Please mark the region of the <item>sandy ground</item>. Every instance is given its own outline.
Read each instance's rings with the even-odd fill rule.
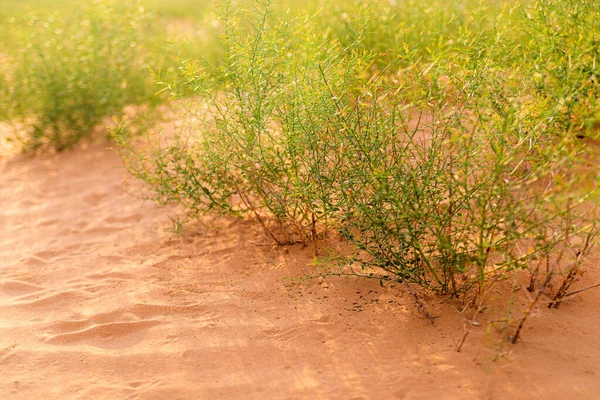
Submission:
[[[573,297],[557,310],[537,309],[523,333],[521,344],[499,346],[495,334],[488,334],[485,324],[473,331],[461,354],[454,350],[462,332],[461,318],[450,303],[433,298],[425,300],[432,314],[441,315],[434,326],[424,319],[403,287],[381,287],[374,281],[343,279],[299,283],[290,279],[310,270],[311,249],[264,246],[261,230],[251,222],[209,219],[181,238],[170,233],[169,210],[135,199],[123,192],[124,171],[117,156],[102,143],[57,155],[0,160],[0,399],[520,399],[597,399],[600,395],[600,311],[600,288]],[[600,280],[598,272],[589,272],[576,286],[582,287]],[[517,302],[514,307],[523,308],[526,302]]]

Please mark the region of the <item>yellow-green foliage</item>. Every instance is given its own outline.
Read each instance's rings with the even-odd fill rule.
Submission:
[[[359,275],[417,283],[442,293],[479,295],[517,270],[537,271],[542,261],[552,266],[547,276],[577,269],[597,230],[597,220],[586,201],[597,198],[597,172],[586,167],[586,148],[576,136],[597,134],[600,12],[595,2],[583,0],[543,0],[521,4],[512,1],[444,0],[283,1],[253,0],[220,3],[215,9],[203,8],[190,12],[193,2],[179,0],[170,4],[154,1],[162,15],[193,17],[189,20],[170,20],[170,30],[188,40],[179,47],[168,46],[164,33],[153,34],[154,17],[141,6],[95,1],[73,10],[41,15],[35,12],[11,21],[0,60],[7,66],[0,76],[0,94],[10,106],[3,115],[27,123],[27,147],[51,146],[62,150],[90,132],[102,118],[118,113],[125,105],[150,101],[154,91],[146,69],[149,65],[162,91],[176,98],[193,97],[198,104],[189,110],[185,131],[141,151],[129,141],[127,125],[114,131],[127,166],[134,175],[147,182],[155,200],[181,202],[193,215],[210,210],[236,215],[253,215],[277,243],[311,242],[317,247],[326,233],[335,232],[349,244],[337,255],[344,266],[360,266]]]
[[[553,109],[555,122],[559,128],[572,132],[597,136],[600,118],[600,8],[598,3],[594,1],[568,0],[541,0],[524,10],[524,27],[522,40],[524,64],[531,64],[530,77],[532,89],[541,102],[549,104]]]
[[[338,255],[346,266],[356,265],[382,279],[414,282],[440,292],[461,295],[475,287],[478,294],[516,270],[527,269],[548,258],[560,265],[566,247],[579,246],[597,233],[597,220],[580,204],[596,195],[597,190],[579,191],[572,190],[585,172],[597,179],[595,172],[582,167],[584,149],[564,122],[573,117],[564,113],[563,96],[550,95],[560,88],[582,94],[580,86],[592,91],[593,57],[570,46],[580,35],[555,38],[544,27],[545,15],[559,3],[549,0],[529,8],[508,3],[493,5],[476,1],[448,2],[433,0],[425,2],[400,1],[334,2],[304,11],[273,8],[269,1],[255,1],[248,7],[225,7],[222,11],[223,35],[220,40],[223,54],[216,67],[200,59],[184,61],[179,68],[179,79],[165,84],[174,96],[197,96],[205,108],[189,114],[192,129],[180,133],[180,138],[161,147],[138,152],[128,144],[125,126],[115,136],[124,147],[123,156],[131,172],[148,183],[156,200],[181,202],[194,213],[215,209],[225,213],[254,215],[277,243],[312,242],[317,246],[324,232],[336,232],[351,245]],[[557,31],[572,31],[572,17],[555,15]],[[585,8],[583,0],[571,0],[571,5]],[[590,78],[570,73],[584,69]],[[561,68],[573,79],[562,81]],[[580,20],[591,28],[596,24],[590,19]]]
[[[22,132],[26,150],[49,146],[59,150],[70,146],[82,137],[86,137],[103,118],[118,112],[127,104],[135,104],[152,100],[154,89],[147,68],[152,59],[148,45],[153,39],[151,25],[154,17],[138,3],[95,1],[78,3],[73,10],[48,13],[30,12],[23,16],[9,19],[4,49],[8,59],[7,85],[8,99],[6,104],[11,119],[25,122],[27,132]]]

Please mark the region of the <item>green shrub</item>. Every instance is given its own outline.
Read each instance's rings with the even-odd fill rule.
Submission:
[[[309,15],[273,13],[269,2],[256,1],[253,11],[228,9],[225,15],[224,54],[217,70],[189,60],[180,66],[180,80],[166,87],[174,94],[194,94],[198,105],[190,109],[185,131],[159,138],[160,145],[137,148],[122,127],[115,135],[123,147],[123,159],[132,173],[148,183],[153,198],[163,202],[178,201],[195,213],[216,209],[225,213],[254,216],[277,244],[313,242],[317,254],[325,236],[338,233],[349,245],[333,254],[346,273],[389,281],[413,282],[441,294],[470,298],[478,311],[496,283],[515,279],[517,271],[530,270],[534,288],[541,262],[549,264],[547,276],[576,273],[599,227],[588,203],[597,198],[597,172],[585,165],[586,146],[569,134],[570,126],[556,123],[562,99],[540,94],[554,91],[553,81],[544,87],[532,73],[540,59],[527,55],[531,44],[514,46],[522,26],[510,7],[491,15],[483,5],[455,9],[455,18],[434,18],[439,34],[433,43],[423,33],[428,11],[403,26],[393,58],[372,44],[385,34],[376,22],[390,15],[382,4],[345,16],[347,35],[325,28],[321,12]],[[433,14],[441,2],[429,2]],[[337,6],[320,11],[327,15]],[[569,46],[557,40],[555,46]]]
[[[120,112],[125,105],[147,102],[153,99],[153,85],[146,68],[151,59],[148,45],[153,39],[151,27],[152,15],[137,3],[129,5],[105,1],[79,2],[73,10],[48,14],[31,12],[21,18],[10,18],[5,52],[10,56],[9,72],[5,92],[9,92],[8,115],[14,121],[26,122],[27,130],[22,136],[25,150],[51,147],[60,150],[70,147],[80,139],[89,135],[93,128],[104,118]]]

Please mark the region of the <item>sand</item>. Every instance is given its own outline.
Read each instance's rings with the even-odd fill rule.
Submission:
[[[303,283],[293,279],[313,270],[311,248],[265,246],[260,228],[253,222],[208,218],[180,237],[169,231],[172,225],[167,215],[176,216],[178,211],[133,198],[122,190],[126,175],[116,154],[101,142],[56,155],[5,158],[0,164],[0,399],[596,399],[600,394],[600,312],[600,288],[572,297],[557,310],[536,308],[517,345],[500,344],[487,323],[475,328],[460,354],[454,348],[462,333],[462,317],[447,300],[425,297],[425,304],[437,317],[435,327],[425,320],[403,287],[380,287],[377,281],[334,278]],[[590,271],[575,285],[579,288],[600,281],[600,274]],[[526,306],[524,298],[514,304],[515,311]]]

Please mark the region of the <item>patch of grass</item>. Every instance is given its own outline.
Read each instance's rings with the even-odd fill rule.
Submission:
[[[78,3],[74,9],[47,13],[32,11],[20,17],[8,19],[7,33],[8,39],[2,49],[5,64],[3,92],[6,107],[3,114],[15,122],[24,124],[25,128],[20,131],[25,151],[47,148],[65,149],[87,135],[105,118],[120,112],[125,105],[154,102],[154,84],[148,72],[148,65],[160,62],[159,53],[152,46],[163,37],[155,31],[153,15],[138,3],[124,5],[116,2],[97,1]]]

